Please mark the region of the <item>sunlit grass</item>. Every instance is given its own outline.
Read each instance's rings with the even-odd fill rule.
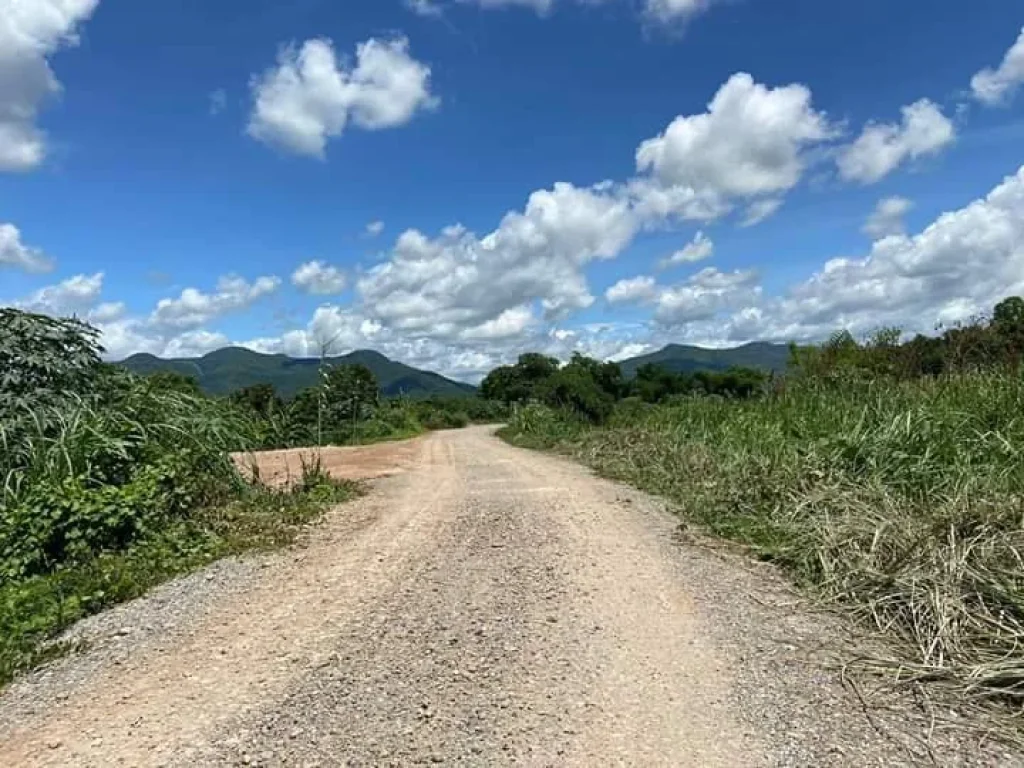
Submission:
[[[508,432],[516,441],[537,446],[563,446],[604,473],[673,499],[683,515],[717,534],[747,544],[762,557],[776,561],[819,597],[840,605],[897,640],[898,655],[888,663],[904,678],[938,680],[956,686],[964,696],[1024,707],[1024,379],[1018,373],[988,373],[904,382],[799,382],[772,396],[752,402],[693,397],[664,407],[625,401],[606,428],[591,429],[534,406],[516,414]]]

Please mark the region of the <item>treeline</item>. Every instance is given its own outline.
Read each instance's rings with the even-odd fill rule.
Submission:
[[[991,314],[943,330],[936,336],[917,335],[904,342],[898,328],[884,328],[871,335],[867,340],[859,342],[847,331],[837,332],[823,345],[805,346],[790,345],[790,372],[818,380],[894,378],[904,380],[941,375],[1018,368],[1024,358],[1024,297],[1008,297],[996,305]]]
[[[652,364],[640,366],[634,379],[627,379],[616,362],[601,362],[577,353],[564,366],[556,359],[536,353],[525,353],[514,364],[497,368],[487,375],[481,385],[481,395],[487,399],[507,404],[541,403],[555,408],[566,409],[595,424],[603,423],[611,414],[617,402],[633,396],[649,403],[661,403],[674,396],[691,395],[710,395],[737,398],[749,398],[763,393],[770,376],[765,371],[736,367],[723,372],[701,371],[694,373],[676,373]]]
[[[305,389],[289,400],[280,397],[271,384],[258,384],[242,388],[228,395],[224,401],[251,422],[255,447],[263,449],[354,444],[413,436],[424,431],[465,427],[471,423],[489,423],[504,420],[508,410],[503,404],[470,395],[459,397],[438,396],[416,399],[383,397],[376,377],[368,367],[360,364],[327,365],[321,367],[318,384]],[[176,373],[160,372],[147,378],[154,386],[199,394],[198,384],[194,379]]]

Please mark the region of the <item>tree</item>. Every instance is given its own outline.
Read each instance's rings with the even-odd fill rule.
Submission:
[[[543,396],[544,385],[559,369],[559,360],[536,353],[526,353],[520,356],[516,364],[512,366],[502,366],[492,371],[482,382],[481,389],[483,396],[489,399],[501,401],[507,404],[539,399]]]
[[[628,387],[619,365],[613,362],[602,362],[575,352],[570,361],[562,370],[571,369],[578,369],[585,375],[594,381],[598,388],[612,398],[618,400],[626,394]]]
[[[79,393],[91,391],[101,371],[100,355],[103,350],[98,341],[99,331],[75,319],[65,318],[60,319],[4,307],[0,312],[0,408],[17,401],[22,403],[60,397],[72,391]]]
[[[521,379],[526,382],[532,384],[542,382],[551,377],[560,367],[559,361],[555,358],[536,353],[523,353],[519,358],[515,367]]]
[[[326,370],[323,386],[325,407],[324,412],[324,426],[336,430],[340,428],[354,430],[356,423],[369,418],[379,402],[379,386],[375,376],[364,364],[331,366]]]
[[[271,384],[264,383],[244,387],[232,393],[229,397],[231,402],[263,418],[268,418],[273,414],[280,411],[283,405],[282,401]]]
[[[586,364],[569,364],[550,377],[545,384],[545,402],[553,407],[568,409],[595,424],[600,424],[607,420],[614,407],[615,397],[602,389],[593,375],[593,368]]]
[[[480,390],[481,396],[488,400],[503,402],[507,405],[525,399],[527,393],[526,388],[521,385],[518,378],[516,369],[512,366],[505,365],[494,369],[481,382]]]
[[[1019,363],[1024,353],[1024,298],[1014,296],[1006,299],[995,306],[993,313],[992,327],[1000,339],[1004,347],[1006,358],[1015,363]]]

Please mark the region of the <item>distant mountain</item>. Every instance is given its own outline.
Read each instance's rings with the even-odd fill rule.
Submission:
[[[624,374],[630,377],[634,376],[638,368],[650,362],[673,372],[694,372],[700,370],[724,370],[734,366],[740,366],[780,372],[786,369],[789,356],[788,345],[763,342],[754,342],[736,348],[722,349],[710,349],[693,346],[671,344],[656,352],[620,361],[620,365]]]
[[[231,347],[220,349],[196,359],[163,359],[147,354],[136,354],[119,363],[136,374],[145,375],[160,371],[173,371],[195,378],[207,394],[225,394],[249,385],[265,383],[272,384],[281,396],[290,397],[305,388],[317,384],[318,360],[293,358],[280,354],[262,354],[247,349]],[[436,373],[416,369],[392,360],[374,350],[359,350],[343,356],[329,358],[330,364],[363,364],[375,374],[384,394],[388,396],[404,395],[410,397],[447,396],[473,394],[477,389],[468,384],[451,380]]]

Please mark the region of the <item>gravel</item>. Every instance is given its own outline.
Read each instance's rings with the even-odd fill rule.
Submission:
[[[973,766],[1024,765],[1020,757],[963,729],[936,728],[932,715],[903,693],[873,693],[865,704],[840,673],[841,660],[873,646],[838,617],[815,610],[799,599],[774,569],[676,532],[678,523],[655,499],[601,479],[569,461],[508,447],[482,428],[431,434],[402,473],[377,481],[370,495],[339,508],[312,532],[304,548],[253,560],[227,561],[75,627],[72,636],[89,642],[90,649],[24,678],[0,696],[0,765],[44,765],[471,765],[878,766],[929,764]]]

